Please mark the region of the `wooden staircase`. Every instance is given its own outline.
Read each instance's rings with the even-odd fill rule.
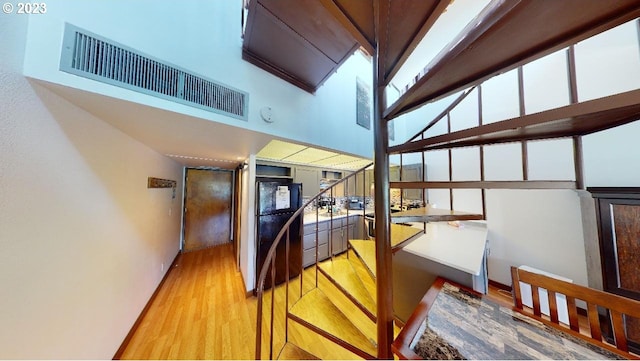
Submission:
[[[306,328],[309,332],[302,335],[291,335],[288,340],[289,347],[302,350],[321,359],[349,358],[354,359],[376,359],[377,351],[375,252],[375,241],[367,239],[351,239],[347,252],[318,264],[318,286],[305,294],[293,305],[287,314],[288,319],[298,327]],[[391,240],[397,250],[424,232],[419,228],[392,224],[392,233],[397,236]],[[316,340],[321,337],[332,342],[334,346],[314,347]],[[297,353],[281,352],[279,359],[298,358]],[[393,333],[397,335],[401,330],[396,325]]]

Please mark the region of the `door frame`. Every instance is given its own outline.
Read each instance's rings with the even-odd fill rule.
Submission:
[[[231,203],[230,232],[230,241],[233,245],[235,251],[240,251],[235,249],[239,247],[238,240],[236,236],[239,232],[238,226],[239,224],[236,220],[236,215],[237,213],[239,218],[239,210],[236,206],[237,192],[238,190],[236,181],[238,172],[238,169],[229,169],[217,167],[203,166],[197,167],[189,166],[185,166],[183,170],[183,190],[181,219],[181,236],[179,248],[181,253],[184,252],[186,227],[185,228],[186,218],[186,208],[187,186],[187,174],[189,169],[199,170],[220,171],[226,171],[231,172]]]

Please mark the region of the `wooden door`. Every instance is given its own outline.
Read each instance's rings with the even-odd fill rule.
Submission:
[[[231,238],[232,194],[233,172],[228,170],[187,169],[186,178],[184,221],[184,251],[192,251],[230,242]]]
[[[617,294],[634,299],[640,300],[640,272],[637,271],[640,264],[640,188],[597,188],[593,195],[597,200],[597,210],[599,225],[600,246],[603,270],[603,283],[605,291]],[[635,352],[640,352],[640,319],[625,317],[625,326],[630,348]]]

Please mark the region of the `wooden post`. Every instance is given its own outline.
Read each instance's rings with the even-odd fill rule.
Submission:
[[[393,340],[393,298],[392,275],[392,264],[390,240],[390,199],[388,137],[388,131],[387,122],[382,116],[384,108],[384,75],[380,63],[381,52],[386,48],[386,43],[382,43],[385,32],[381,27],[385,24],[380,20],[386,18],[388,10],[383,1],[374,1],[376,41],[376,50],[373,59],[373,97],[374,155],[375,215],[376,269],[377,317],[377,327],[378,359],[393,359],[391,344]]]

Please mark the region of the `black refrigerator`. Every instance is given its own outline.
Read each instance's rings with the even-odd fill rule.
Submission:
[[[256,286],[268,252],[276,237],[285,224],[302,205],[302,184],[271,181],[258,181],[256,185],[256,205],[257,213],[256,240],[257,244],[256,251]],[[289,256],[289,278],[299,275],[302,269],[302,233],[303,213],[291,223],[289,237],[290,241]],[[286,232],[276,249],[275,278],[275,285],[280,284],[286,280]],[[264,290],[270,288],[272,284],[271,269],[269,268],[265,282]]]

